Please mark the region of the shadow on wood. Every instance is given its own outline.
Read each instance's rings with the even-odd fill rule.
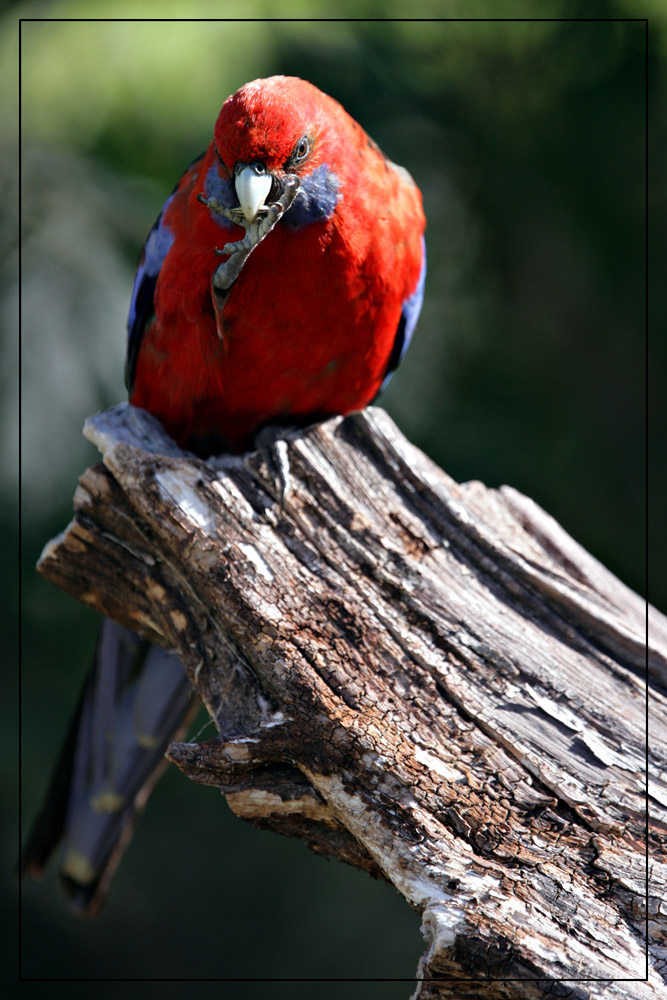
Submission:
[[[202,744],[172,743],[168,756],[193,780],[219,786],[237,815],[259,826],[300,837],[313,848],[388,879],[421,914],[426,946],[414,997],[657,997],[664,994],[667,794],[666,621],[651,610],[652,650],[646,661],[646,605],[577,544],[536,504],[510,487],[491,490],[476,482],[459,485],[407,442],[384,412],[375,408],[294,434],[287,440],[292,486],[281,509],[271,462],[263,453],[204,462],[177,449],[150,415],[123,405],[89,420],[86,432],[103,453],[104,463],[84,473],[75,497],[76,519],[43,553],[40,572],[90,606],[178,652],[220,735]],[[651,695],[650,890],[646,897],[646,662]]]

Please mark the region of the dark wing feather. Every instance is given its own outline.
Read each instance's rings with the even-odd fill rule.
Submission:
[[[165,210],[184,179],[195,165],[201,161],[205,154],[201,154],[188,167],[175,186],[147,237],[142,250],[135,275],[127,326],[128,336],[125,366],[125,385],[129,392],[132,388],[138,355],[144,333],[154,316],[154,293],[161,265],[173,241],[173,236],[163,224]]]

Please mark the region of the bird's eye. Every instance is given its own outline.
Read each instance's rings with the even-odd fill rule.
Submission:
[[[304,159],[308,155],[310,147],[307,136],[303,136],[296,145],[293,152],[293,159],[298,162]]]

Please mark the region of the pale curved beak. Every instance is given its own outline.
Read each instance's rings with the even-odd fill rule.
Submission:
[[[272,184],[272,178],[270,174],[256,165],[242,167],[235,176],[235,187],[241,208],[246,219],[250,223],[254,222],[260,211],[265,205],[265,201],[269,194]]]

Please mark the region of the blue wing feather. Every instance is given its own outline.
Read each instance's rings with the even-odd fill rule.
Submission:
[[[174,235],[163,222],[164,213],[180,185],[183,178],[195,164],[202,160],[205,154],[201,154],[189,166],[177,183],[162,209],[144,244],[135,275],[127,325],[128,335],[125,369],[125,385],[129,392],[132,386],[138,354],[144,332],[154,316],[154,293],[161,266],[174,240]]]
[[[404,356],[410,343],[422,308],[426,271],[426,249],[424,237],[422,235],[422,264],[419,278],[414,292],[404,301],[395,339],[386,369],[385,376],[379,391],[381,393],[385,389]]]

